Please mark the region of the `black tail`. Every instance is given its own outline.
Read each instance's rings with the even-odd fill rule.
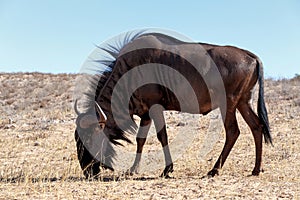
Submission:
[[[272,137],[270,131],[268,116],[268,115],[264,100],[264,87],[263,68],[262,63],[258,58],[257,60],[257,67],[259,86],[259,94],[257,106],[257,110],[258,116],[260,121],[263,126],[263,131],[265,142],[273,145],[272,142]]]

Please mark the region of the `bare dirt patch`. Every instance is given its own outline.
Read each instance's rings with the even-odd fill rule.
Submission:
[[[212,179],[202,178],[211,168],[219,155],[224,143],[224,137],[221,137],[211,152],[204,157],[199,158],[199,147],[208,127],[209,117],[187,115],[183,118],[179,113],[167,114],[169,138],[183,126],[190,127],[190,131],[195,132],[195,139],[187,150],[174,164],[173,179],[158,178],[162,168],[153,172],[143,171],[132,177],[126,177],[117,172],[104,171],[101,179],[97,181],[85,181],[77,159],[75,144],[73,135],[75,126],[74,121],[76,116],[73,110],[73,96],[75,80],[77,75],[65,74],[15,73],[17,74],[0,74],[0,163],[0,199],[171,199],[183,199],[240,198],[269,199],[281,198],[300,199],[300,133],[300,80],[296,78],[289,80],[266,80],[265,87],[265,95],[275,147],[264,145],[263,160],[264,173],[257,177],[250,176],[254,163],[255,156],[253,138],[248,127],[239,114],[238,117],[241,134],[222,170],[220,175]],[[154,148],[159,148],[159,143],[155,137],[150,137],[145,147],[145,152],[150,151]],[[194,120],[200,120],[199,125],[195,125]],[[256,102],[256,94],[253,101]],[[135,149],[134,144],[130,148]],[[163,161],[157,165],[163,165]]]

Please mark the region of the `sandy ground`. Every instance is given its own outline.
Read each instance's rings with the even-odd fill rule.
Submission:
[[[265,87],[265,95],[275,147],[264,145],[263,160],[264,173],[257,177],[249,176],[254,166],[254,143],[250,130],[238,113],[238,118],[241,134],[225,164],[219,176],[212,178],[203,177],[212,167],[222,149],[224,142],[224,130],[217,133],[217,140],[211,151],[203,153],[203,143],[211,124],[212,115],[206,116],[182,114],[175,112],[169,112],[165,113],[171,143],[181,136],[194,136],[193,140],[183,149],[174,163],[174,171],[171,179],[163,179],[159,177],[164,165],[163,159],[149,160],[151,153],[161,153],[160,145],[154,134],[150,134],[145,147],[145,154],[139,174],[130,177],[123,175],[122,168],[115,172],[103,171],[100,180],[90,181],[84,179],[77,158],[74,138],[75,116],[73,109],[73,95],[76,75],[62,74],[58,75],[34,73],[0,74],[0,162],[0,199],[172,199],[230,199],[234,198],[259,199],[300,199],[300,108],[300,77],[289,80],[266,80]],[[135,145],[127,145],[122,151],[133,155]]]

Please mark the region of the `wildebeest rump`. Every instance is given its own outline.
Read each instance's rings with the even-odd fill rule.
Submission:
[[[130,141],[126,136],[126,132],[134,132],[138,126],[132,121],[134,114],[141,118],[139,130],[137,132],[137,155],[134,163],[129,172],[134,172],[139,162],[142,151],[151,122],[153,121],[157,131],[157,137],[163,148],[166,164],[165,168],[161,176],[168,177],[173,170],[173,164],[168,145],[168,139],[162,110],[174,110],[197,114],[207,114],[212,110],[219,107],[220,109],[226,133],[226,141],[220,156],[208,176],[215,176],[224,163],[240,133],[236,118],[236,110],[238,109],[251,130],[254,137],[256,152],[255,166],[251,174],[256,175],[260,173],[262,153],[262,138],[263,134],[267,143],[272,143],[266,107],[264,101],[263,68],[262,63],[258,57],[251,52],[232,46],[221,46],[202,43],[193,43],[183,42],[164,34],[156,33],[136,34],[132,39],[127,39],[121,47],[108,46],[102,49],[109,53],[115,59],[96,61],[107,66],[105,73],[91,81],[91,87],[93,92],[89,93],[88,111],[80,114],[77,120],[77,128],[75,132],[79,160],[86,177],[93,176],[99,173],[99,167],[101,162],[110,169],[114,152],[108,155],[109,160],[106,164],[103,160],[95,160],[94,156],[84,146],[77,132],[80,129],[84,133],[100,123],[100,128],[112,144],[120,144],[118,140]],[[258,81],[259,89],[257,109],[257,116],[248,103],[251,98],[252,90]],[[196,97],[196,101],[192,101],[189,94],[186,95],[188,89],[180,84],[181,80],[174,79],[177,73],[187,80]],[[154,76],[158,82],[154,83],[149,83],[135,89],[133,93],[125,93],[131,90],[136,81],[146,79],[149,76]],[[117,84],[125,74],[136,69],[136,75],[126,80],[118,89],[123,92],[117,93],[113,99],[113,92]],[[170,69],[167,74],[160,71],[167,65]],[[212,66],[216,66],[220,80],[214,76],[216,72]],[[180,99],[177,94],[185,93],[185,100]],[[97,111],[97,117],[88,113],[92,110]],[[162,83],[173,86],[172,90]],[[151,111],[151,106],[162,105],[157,107]],[[194,64],[201,66],[199,71]],[[126,95],[129,95],[129,101],[127,101]],[[113,114],[113,110],[119,111]]]

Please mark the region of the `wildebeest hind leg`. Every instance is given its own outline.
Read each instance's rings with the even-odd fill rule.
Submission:
[[[256,157],[255,166],[252,172],[252,175],[259,175],[260,171],[262,156],[262,130],[258,116],[255,114],[248,103],[241,103],[238,108],[241,114],[246,122],[249,126],[252,132],[254,138],[256,150]]]
[[[225,144],[221,153],[221,154],[218,159],[213,168],[208,174],[208,176],[212,176],[212,177],[218,174],[218,169],[222,168],[228,156],[238,137],[240,133],[237,122],[236,117],[235,108],[234,111],[228,112],[226,113],[226,117],[224,125],[225,126],[226,136]]]

